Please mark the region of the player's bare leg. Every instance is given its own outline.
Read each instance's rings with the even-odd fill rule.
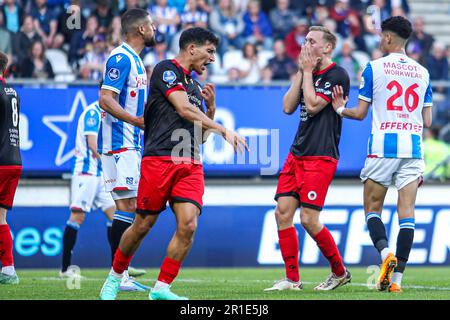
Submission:
[[[324,291],[333,290],[350,282],[351,280],[351,274],[345,267],[343,261],[333,237],[327,228],[319,221],[320,211],[309,207],[302,206],[300,216],[302,225],[308,233],[316,242],[323,255],[326,257],[330,264],[332,272],[325,281],[316,286],[313,290]]]
[[[69,219],[66,223],[66,225],[63,236],[62,265],[60,273],[59,272],[60,277],[70,277],[77,276],[79,275],[74,273],[68,268],[71,264],[72,253],[77,239],[77,234],[80,227],[85,219],[85,212],[72,209]]]
[[[182,263],[192,247],[195,232],[197,228],[198,221],[198,217],[200,213],[200,209],[195,205],[189,202],[174,202],[172,208],[176,216],[177,228],[167,248],[167,254],[163,261],[157,281],[150,295],[150,299],[157,300],[184,300],[188,298],[178,296],[170,291],[170,286],[178,274]]]
[[[378,290],[383,291],[389,287],[391,281],[391,277],[394,269],[397,265],[397,259],[388,247],[388,241],[384,224],[381,219],[381,214],[383,207],[385,197],[388,189],[384,186],[370,179],[367,179],[364,184],[364,206],[366,217],[367,226],[373,243],[375,247],[381,255],[382,263],[379,276],[377,282],[377,286]]]
[[[11,235],[10,229],[7,223],[6,219],[7,209],[0,207],[0,260],[2,267],[0,274],[0,284],[19,284],[19,279],[15,271],[14,265],[13,254],[13,241]]]
[[[299,206],[299,202],[294,196],[284,196],[278,198],[275,216],[278,228],[279,244],[285,266],[286,278],[275,282],[273,286],[264,290],[265,291],[298,290],[302,290],[302,285],[300,281],[299,270],[299,247],[298,236],[295,228],[293,222],[295,212]]]
[[[401,292],[401,283],[403,275],[409,256],[413,243],[415,225],[414,212],[417,193],[419,182],[419,178],[399,190],[398,195],[398,201],[397,208],[399,219],[400,230],[397,239],[396,257],[398,261],[397,267],[394,270],[392,277],[392,281],[388,289],[389,292]]]

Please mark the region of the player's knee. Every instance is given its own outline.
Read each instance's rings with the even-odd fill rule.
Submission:
[[[178,230],[179,232],[183,237],[187,239],[191,239],[193,236],[197,228],[197,221],[193,219],[194,220],[191,220],[178,226]]]
[[[317,225],[318,221],[316,221],[315,217],[312,216],[304,213],[301,213],[300,217],[302,226],[306,229],[308,230],[313,228]]]
[[[275,211],[276,222],[277,220],[278,224],[281,224],[288,223],[292,218],[288,210],[284,210],[283,208],[277,207]]]
[[[72,213],[70,219],[70,221],[76,222],[79,226],[80,225],[84,222],[85,218],[85,214],[83,213]]]

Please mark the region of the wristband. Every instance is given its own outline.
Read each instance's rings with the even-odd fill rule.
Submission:
[[[343,114],[342,114],[345,109],[345,106],[343,106],[339,107],[336,111],[337,112],[339,116],[343,117]]]

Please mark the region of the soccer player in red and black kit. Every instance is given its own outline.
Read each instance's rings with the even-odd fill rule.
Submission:
[[[13,252],[13,242],[9,226],[6,221],[6,214],[12,207],[15,194],[22,170],[22,164],[19,146],[19,97],[17,93],[11,86],[7,85],[3,77],[4,72],[8,63],[8,58],[4,53],[0,52],[0,260],[2,268],[0,275],[0,284],[19,284],[19,279],[14,269]]]
[[[215,90],[213,84],[206,84],[203,89],[192,77],[192,71],[202,75],[209,63],[214,62],[218,39],[214,34],[202,28],[191,28],[182,33],[179,41],[180,53],[174,60],[164,60],[155,66],[150,82],[150,99],[146,107],[145,116],[144,154],[141,166],[141,178],[138,189],[136,218],[132,225],[124,234],[115,255],[112,269],[100,293],[100,299],[115,299],[118,291],[118,287],[123,273],[143,239],[157,220],[160,213],[165,210],[167,200],[176,216],[177,229],[167,248],[167,255],[163,261],[157,281],[149,296],[153,300],[172,300],[187,299],[171,292],[170,287],[192,245],[198,218],[201,212],[204,187],[204,176],[199,154],[199,144],[203,143],[209,130],[219,133],[238,151],[248,148],[244,138],[213,121],[215,110]],[[203,107],[203,101],[206,106],[206,112]]]
[[[349,91],[349,77],[346,71],[332,62],[331,57],[336,44],[336,37],[325,27],[313,26],[309,30],[299,58],[299,71],[284,98],[283,109],[285,113],[292,114],[301,104],[301,121],[292,147],[280,174],[275,198],[277,205],[275,214],[278,227],[279,244],[286,271],[286,277],[264,291],[299,290],[303,288],[299,274],[299,241],[293,222],[294,214],[297,208],[301,207],[301,223],[310,236],[315,240],[322,253],[329,261],[332,271],[331,275],[322,283],[315,287],[315,290],[332,290],[351,281],[351,275],[344,266],[343,261],[332,235],[324,225],[320,223],[319,216],[324,204],[327,191],[335,173],[339,156],[338,146],[341,134],[342,120],[332,107],[332,97],[333,87],[337,85],[343,87],[347,96]]]

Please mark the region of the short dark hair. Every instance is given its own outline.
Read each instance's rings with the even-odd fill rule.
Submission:
[[[406,40],[409,38],[412,32],[412,26],[409,20],[401,16],[393,16],[383,21],[381,26],[382,32],[389,31],[393,32],[394,33],[403,39]]]
[[[144,19],[146,19],[149,14],[146,10],[138,8],[134,8],[126,11],[121,17],[121,23],[122,33],[125,35],[133,33],[140,24],[142,24]]]
[[[4,73],[8,64],[8,57],[5,53],[1,52],[0,53],[0,73]]]
[[[98,84],[99,88],[99,91],[102,87],[103,83],[103,79],[100,79]]]
[[[193,43],[200,46],[204,45],[208,42],[212,43],[217,47],[219,43],[219,38],[210,31],[203,28],[198,27],[194,27],[183,31],[181,35],[179,40],[179,44],[180,50],[186,49],[188,45]]]

